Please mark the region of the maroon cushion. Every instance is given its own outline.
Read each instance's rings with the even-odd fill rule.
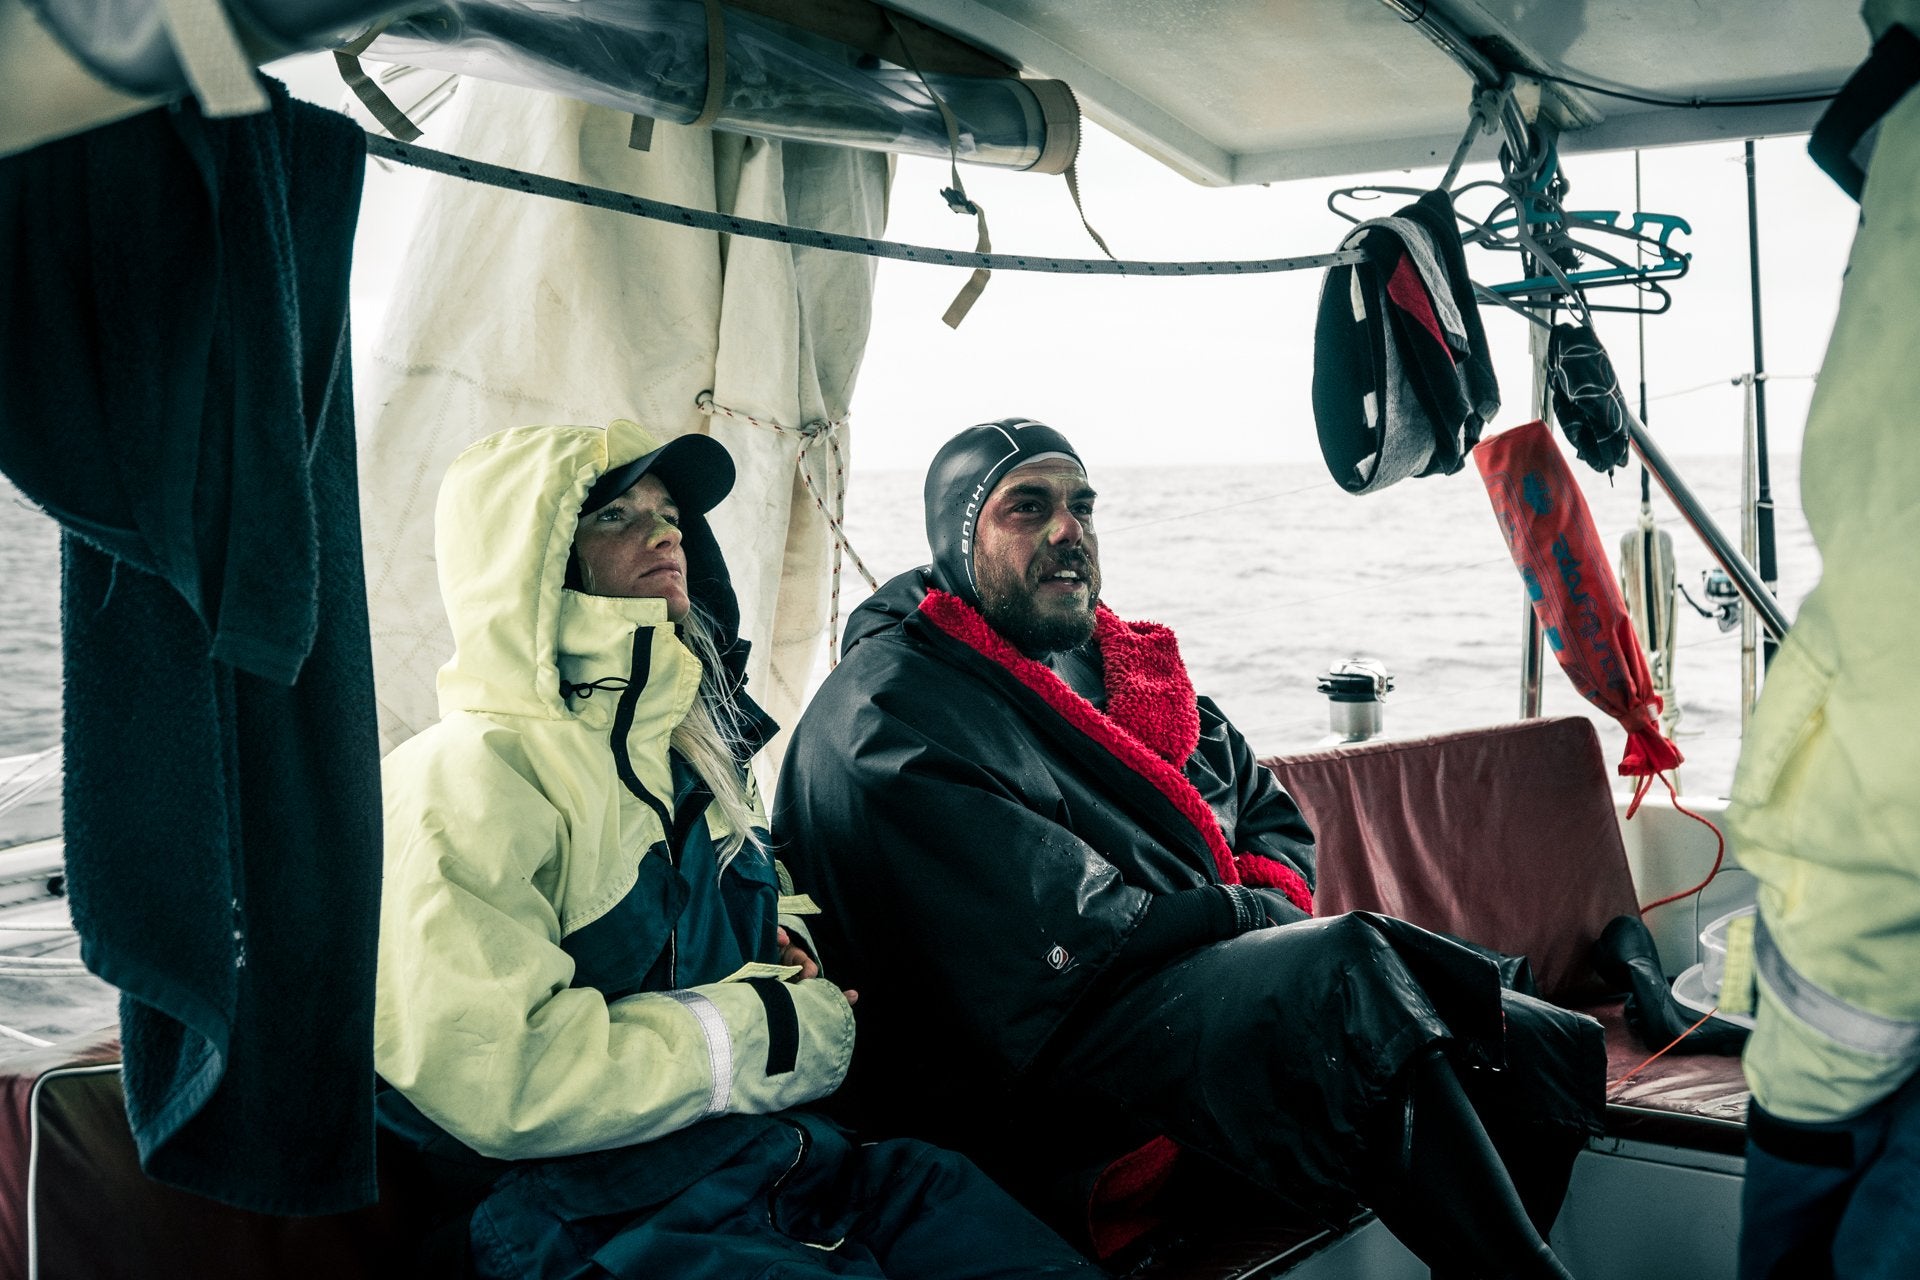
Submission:
[[[121,1096],[117,1034],[110,1030],[0,1062],[0,1280],[24,1280],[28,1273],[27,1209],[34,1214],[39,1280],[79,1280],[83,1277],[240,1279],[244,1277],[329,1277],[344,1280],[376,1275],[411,1274],[418,1229],[395,1207],[406,1188],[395,1188],[395,1161],[382,1160],[382,1204],[355,1213],[293,1219],[246,1212],[155,1182],[141,1172]]]
[[[1562,1004],[1596,995],[1600,989],[1586,956],[1607,922],[1638,907],[1614,808],[1607,769],[1592,722],[1580,717],[1533,720],[1412,740],[1369,743],[1263,761],[1298,802],[1318,836],[1317,913],[1370,909],[1508,953],[1528,956],[1543,995]]]
[[[1659,1046],[1649,1048],[1627,1030],[1621,1001],[1583,1007],[1581,1011],[1599,1019],[1607,1032],[1608,1132],[1612,1136],[1741,1155],[1745,1149],[1745,1122],[1750,1094],[1738,1054],[1683,1054],[1668,1052],[1649,1064],[1647,1060]]]

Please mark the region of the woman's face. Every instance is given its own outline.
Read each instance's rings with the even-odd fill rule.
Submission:
[[[682,621],[690,609],[678,508],[661,479],[645,474],[615,500],[579,519],[573,547],[579,563],[583,589],[590,594],[613,597],[664,599],[672,622]]]

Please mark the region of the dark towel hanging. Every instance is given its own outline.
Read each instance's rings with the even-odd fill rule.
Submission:
[[[348,118],[301,103],[271,81],[269,113],[207,121],[187,102],[0,160],[0,469],[63,524],[66,850],[72,910],[88,966],[121,989],[126,1107],[148,1174],[215,1199],[268,1213],[346,1211],[373,1199],[372,982],[380,859],[378,755],[360,541],[346,319],[351,250],[364,168],[364,136]]]

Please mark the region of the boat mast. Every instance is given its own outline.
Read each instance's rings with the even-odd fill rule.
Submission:
[[[1747,198],[1753,362],[1751,375],[1754,413],[1756,495],[1755,512],[1759,574],[1768,591],[1778,597],[1774,506],[1771,492],[1766,407],[1766,376],[1764,364],[1760,257],[1758,247],[1758,233],[1755,146],[1750,138],[1744,148]],[[1769,633],[1764,639],[1764,662],[1769,667],[1778,648],[1778,639]]]

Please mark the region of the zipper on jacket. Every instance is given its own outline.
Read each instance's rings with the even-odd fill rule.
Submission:
[[[672,817],[665,804],[646,789],[633,768],[627,749],[627,737],[631,731],[639,697],[647,686],[650,673],[650,643],[654,628],[642,627],[635,630],[629,683],[621,693],[610,734],[610,745],[619,778],[630,792],[649,806],[659,821],[663,839],[672,832]]]
[[[661,843],[670,865],[677,866],[672,843],[674,826],[672,816],[665,804],[646,789],[633,768],[627,748],[627,738],[631,730],[639,697],[646,687],[650,676],[651,627],[640,627],[635,630],[630,666],[630,676],[616,707],[609,743],[619,778],[629,792],[648,805],[658,820],[662,836]],[[677,989],[677,926],[670,929],[668,939],[669,989]]]

